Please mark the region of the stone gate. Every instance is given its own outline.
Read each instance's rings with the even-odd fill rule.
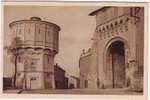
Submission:
[[[87,65],[89,66],[84,66],[84,64],[80,64],[80,69],[92,69],[85,72],[80,71],[81,74],[85,74],[85,76],[90,76],[85,79],[89,82],[87,83],[91,83],[93,84],[88,84],[88,88],[120,88],[129,87],[133,90],[140,91],[143,89],[143,70],[144,40],[144,8],[142,7],[116,7],[112,6],[114,7],[103,7],[89,14],[91,16],[95,16],[96,18],[96,28],[92,38],[93,42],[91,49],[90,64]],[[81,57],[83,60],[84,58],[83,53]],[[83,83],[81,79],[80,81]],[[84,88],[83,84],[82,87]]]

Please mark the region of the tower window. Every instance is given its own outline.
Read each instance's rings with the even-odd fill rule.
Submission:
[[[47,61],[49,64],[49,56],[47,56]]]
[[[30,35],[30,29],[29,27],[28,32]]]
[[[19,76],[22,74],[20,73],[16,74]]]
[[[19,55],[18,60],[18,62],[21,62],[21,59]]]
[[[21,33],[21,29],[19,29],[19,36]]]
[[[31,80],[36,80],[36,77],[31,77],[30,81]]]
[[[47,73],[47,77],[50,77],[50,73]]]
[[[50,36],[50,31],[48,31],[48,36]]]
[[[86,89],[87,87],[88,89],[88,80],[85,80],[85,85],[84,83]]]
[[[37,59],[33,58],[31,62],[31,70],[34,71],[36,70],[36,67],[39,59]]]
[[[40,35],[40,28],[38,32]]]

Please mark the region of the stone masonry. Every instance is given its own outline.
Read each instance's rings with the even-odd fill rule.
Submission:
[[[17,69],[16,76],[16,81],[15,83],[17,88],[26,89],[50,89],[55,88],[54,77],[54,58],[57,53],[58,53],[58,49],[59,35],[60,27],[55,24],[46,21],[42,21],[39,17],[31,17],[31,19],[27,20],[23,20],[15,21],[9,24],[11,30],[13,35],[12,39],[12,43],[16,37],[17,38],[20,40],[21,44],[17,47],[17,50],[15,47],[11,47],[15,50],[12,54],[13,55],[17,55],[16,60],[17,60],[16,65]],[[15,64],[12,65],[15,67]]]
[[[106,88],[123,88],[128,87],[132,90],[138,91],[142,91],[143,89],[143,74],[144,66],[143,62],[144,48],[144,7],[120,7],[111,6],[107,7],[103,7],[97,10],[90,13],[89,15],[91,16],[95,16],[96,20],[96,28],[92,38],[93,42],[90,53],[90,56],[85,56],[88,54],[84,52],[81,55],[79,63],[80,69],[80,84],[81,88],[85,88],[85,85],[87,84],[86,88],[101,88],[99,89]],[[83,84],[86,80],[86,84]]]

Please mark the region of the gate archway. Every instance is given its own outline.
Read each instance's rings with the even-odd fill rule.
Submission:
[[[111,40],[110,40],[106,46],[104,54],[104,71],[105,81],[104,86],[109,88],[121,88],[125,86],[126,78],[126,68],[129,57],[129,48],[126,41],[124,39],[120,38],[115,38]]]

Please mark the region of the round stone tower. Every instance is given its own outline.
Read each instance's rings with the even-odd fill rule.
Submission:
[[[47,88],[45,89],[55,88],[54,77],[54,58],[57,53],[58,53],[58,49],[59,35],[60,27],[55,24],[46,21],[42,21],[41,18],[37,17],[31,17],[30,20],[23,20],[15,21],[9,24],[9,26],[12,32],[12,42],[11,46],[13,53],[12,53],[15,59],[14,64],[13,64],[15,69],[14,74],[14,80],[15,86],[18,88],[31,89],[42,89]]]

